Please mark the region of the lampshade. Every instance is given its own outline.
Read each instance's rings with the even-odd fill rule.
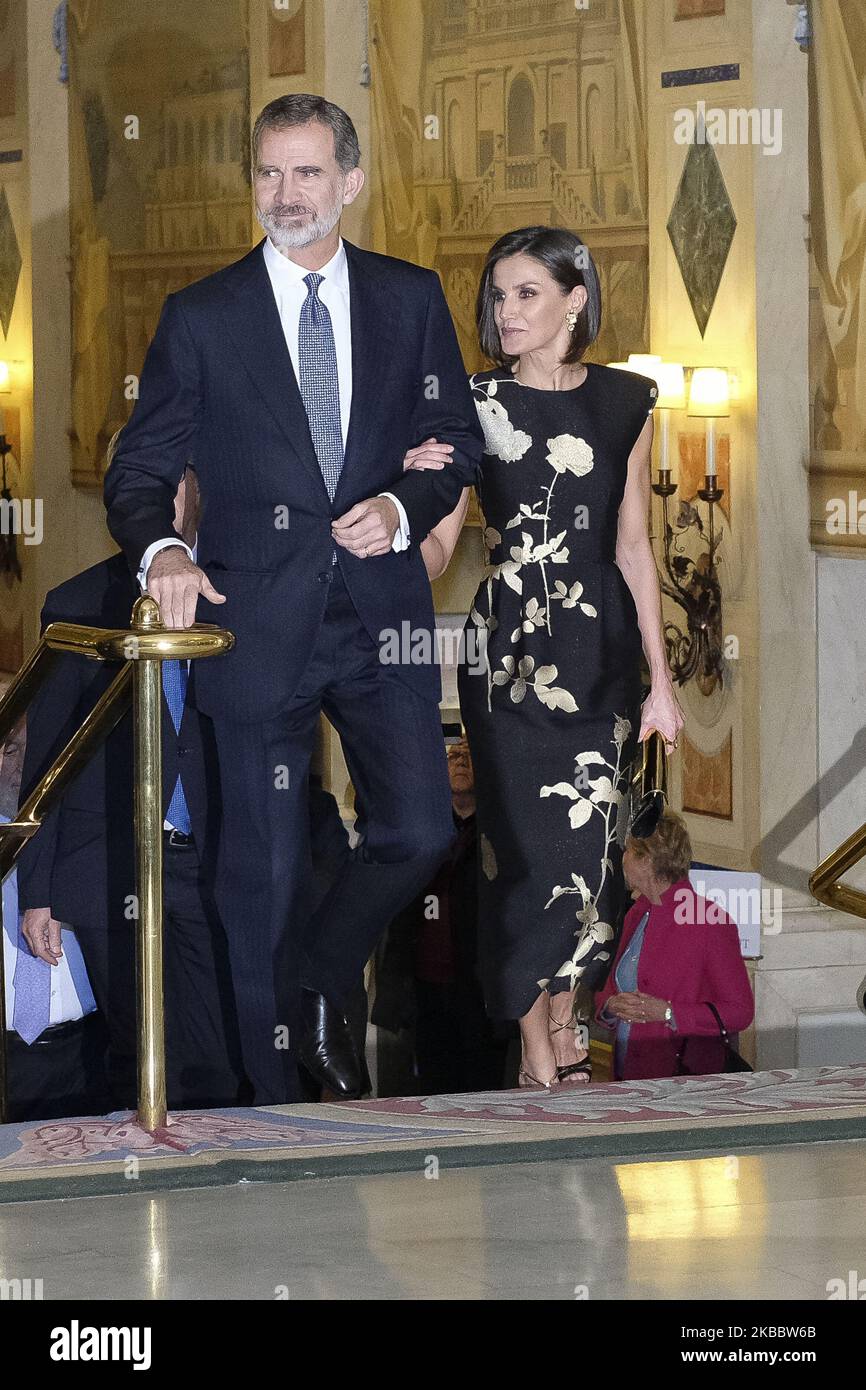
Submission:
[[[691,380],[688,407],[688,415],[697,417],[712,418],[727,417],[730,413],[730,408],[728,374],[726,370],[717,368],[699,367],[694,370]]]
[[[663,361],[657,370],[656,377],[659,393],[656,404],[657,408],[670,409],[683,409],[686,404],[684,369],[682,364]]]
[[[9,391],[10,387],[10,369],[8,361],[0,360],[0,391]]]
[[[657,379],[657,372],[662,360],[659,355],[636,353],[630,353],[628,359],[627,366],[629,370]]]
[[[629,363],[623,361],[621,362],[611,362],[607,364],[609,368],[621,370],[631,370]]]

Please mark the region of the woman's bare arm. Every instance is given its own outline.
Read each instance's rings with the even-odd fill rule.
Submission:
[[[467,511],[470,489],[463,488],[459,502],[453,511],[439,522],[421,544],[421,552],[429,579],[433,581],[441,576],[447,568],[453,554]]]
[[[664,645],[659,579],[648,531],[653,420],[650,414],[633,448],[629,459],[626,486],[619,512],[616,548],[616,561],[634,598],[642,641],[650,671],[651,691],[643,706],[640,738],[655,727],[663,736],[670,749],[685,721],[672,684]]]

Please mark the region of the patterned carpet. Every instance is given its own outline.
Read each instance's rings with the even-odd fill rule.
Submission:
[[[148,1190],[408,1170],[424,1166],[432,1158],[452,1166],[557,1158],[632,1157],[866,1137],[866,1064],[796,1071],[784,1070],[575,1087],[551,1094],[533,1090],[172,1114],[165,1130],[152,1135],[138,1127],[128,1111],[103,1117],[25,1123],[0,1127],[0,1202]]]

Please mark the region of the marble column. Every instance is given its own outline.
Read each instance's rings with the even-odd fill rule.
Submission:
[[[806,881],[817,863],[865,818],[866,796],[854,797],[850,785],[837,800],[831,779],[846,780],[852,740],[866,722],[863,689],[866,642],[860,637],[866,588],[862,562],[820,558],[816,593],[816,557],[809,540],[809,383],[808,140],[807,57],[792,41],[793,12],[786,0],[769,0],[753,9],[754,105],[782,112],[782,152],[777,156],[753,155],[756,221],[758,506],[760,523],[759,588],[761,845],[758,861],[765,887],[781,892],[781,932],[763,932],[763,956],[755,972],[757,1059],[759,1067],[866,1059],[866,1019],[856,1012],[856,991],[866,969],[866,923],[814,903]],[[863,769],[853,785],[866,792]]]

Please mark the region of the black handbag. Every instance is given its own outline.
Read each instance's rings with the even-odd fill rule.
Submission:
[[[722,1068],[723,1073],[752,1072],[753,1068],[737,1051],[732,1044],[728,1033],[718,1011],[713,1004],[705,1001],[706,1005],[712,1012],[717,1022],[724,1050],[724,1064]],[[689,1041],[687,1037],[680,1045],[677,1051],[677,1075],[694,1075],[685,1064],[684,1055]]]
[[[652,730],[640,746],[640,754],[635,760],[636,765],[631,780],[631,814],[629,832],[634,838],[644,839],[653,834],[658,826],[667,804],[666,757],[663,736],[656,730]]]

